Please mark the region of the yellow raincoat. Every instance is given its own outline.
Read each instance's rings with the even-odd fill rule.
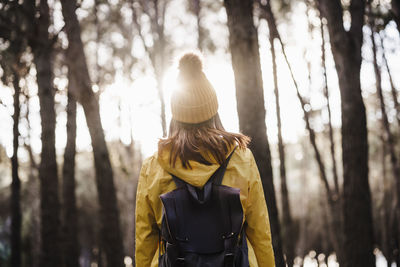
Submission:
[[[174,190],[176,186],[169,173],[171,173],[196,187],[203,187],[207,181],[220,165],[208,156],[208,160],[214,164],[209,166],[190,160],[191,169],[184,169],[178,157],[175,168],[169,165],[169,151],[165,151],[159,158],[156,153],[144,161],[140,174],[136,202],[136,249],[135,253],[136,267],[158,267],[158,254],[159,232],[161,228],[162,214],[162,205],[159,195]],[[271,241],[271,235],[268,214],[259,173],[253,155],[249,149],[236,149],[227,167],[222,184],[240,189],[240,196],[246,222],[246,232],[249,248],[249,259],[251,267],[274,267],[274,256]]]

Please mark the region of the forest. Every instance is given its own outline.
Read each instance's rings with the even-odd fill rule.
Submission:
[[[186,51],[200,52],[204,60],[204,71],[214,86],[219,100],[219,114],[226,129],[248,135],[252,140],[249,146],[257,163],[268,208],[276,267],[345,267],[400,266],[400,39],[400,0],[0,0],[0,267],[124,267],[143,266],[135,258],[135,201],[139,174],[143,160],[157,151],[158,140],[167,136],[171,117],[170,98],[177,76],[177,58]]]

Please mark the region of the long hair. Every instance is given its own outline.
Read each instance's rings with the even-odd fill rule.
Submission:
[[[172,119],[169,128],[169,136],[165,139],[160,139],[158,146],[158,152],[160,156],[165,149],[170,149],[170,163],[174,168],[178,157],[181,161],[184,168],[191,168],[189,160],[193,160],[207,165],[211,165],[211,161],[210,163],[200,152],[208,152],[220,165],[224,162],[231,146],[233,146],[237,143],[240,149],[245,149],[249,143],[251,138],[239,133],[232,133],[225,130],[217,113],[214,117],[204,122],[197,124],[182,123]]]

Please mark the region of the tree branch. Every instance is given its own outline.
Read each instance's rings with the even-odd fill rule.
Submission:
[[[145,39],[143,34],[142,32],[142,28],[138,20],[138,15],[135,7],[133,1],[131,3],[132,16],[132,20],[137,29],[137,32],[142,42],[144,48],[151,61],[153,62],[153,49],[146,45]]]

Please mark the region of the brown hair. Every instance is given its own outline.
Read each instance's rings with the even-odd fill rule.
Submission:
[[[210,119],[202,123],[194,124],[184,123],[171,119],[168,138],[160,140],[158,144],[158,152],[160,156],[165,149],[170,149],[170,163],[174,168],[178,156],[181,161],[184,168],[191,168],[188,160],[193,160],[208,165],[212,164],[204,158],[200,153],[207,151],[214,157],[219,164],[222,164],[225,160],[230,147],[237,143],[240,149],[245,149],[251,139],[243,134],[227,132],[224,128],[217,112],[217,114]]]

